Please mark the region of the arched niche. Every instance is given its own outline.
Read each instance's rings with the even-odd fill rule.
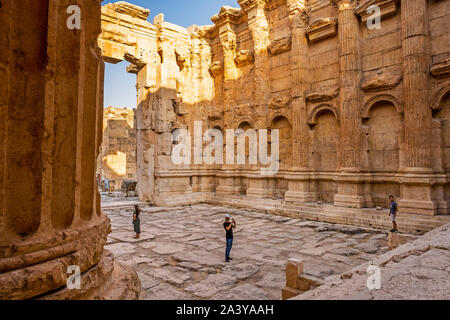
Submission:
[[[288,169],[292,167],[292,129],[291,125],[289,121],[285,116],[279,115],[274,118],[271,123],[271,128],[272,130],[276,129],[279,130],[279,151],[280,169]]]
[[[328,172],[336,171],[337,167],[337,153],[340,137],[340,127],[338,115],[336,108],[334,106],[326,105],[320,105],[315,107],[310,114],[308,122],[311,128],[310,135],[310,148],[309,167],[313,168],[317,171]]]
[[[370,118],[370,112],[373,107],[377,105],[381,102],[388,102],[392,104],[397,112],[401,114],[403,114],[403,108],[397,98],[392,95],[388,94],[379,94],[381,95],[376,95],[368,100],[364,105],[362,109],[361,117],[364,121]]]
[[[372,172],[397,172],[400,164],[400,136],[403,126],[403,116],[392,100],[376,99],[373,104],[368,105],[364,119],[367,130],[367,146],[369,169]]]
[[[310,113],[308,119],[308,124],[312,127],[316,125],[317,123],[317,118],[323,113],[330,113],[330,111],[339,122],[339,115],[337,110],[336,107],[330,104],[321,104],[316,106],[315,106]]]
[[[438,143],[437,146],[440,152],[435,155],[440,157],[442,165],[442,169],[447,173],[450,173],[450,90],[447,86],[446,91],[441,91],[439,95],[439,101],[433,107],[433,118],[439,121],[439,132],[437,132]]]

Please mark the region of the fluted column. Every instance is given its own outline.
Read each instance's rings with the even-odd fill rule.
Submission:
[[[338,163],[341,173],[337,180],[338,184],[338,192],[335,196],[335,204],[340,206],[359,207],[363,206],[363,188],[362,179],[358,178],[358,173],[361,169],[361,143],[362,127],[360,115],[359,94],[359,89],[361,77],[361,71],[359,51],[359,28],[360,26],[357,15],[353,12],[357,1],[353,0],[332,0],[337,6],[339,11],[338,15],[339,45],[341,86],[340,93],[340,111],[341,133],[341,143],[338,155]]]
[[[410,0],[401,2],[401,17],[404,87],[404,128],[405,132],[404,149],[406,166],[405,173],[402,179],[400,208],[400,212],[409,213],[437,214],[438,210],[437,205],[433,200],[431,183],[433,179],[432,162],[432,145],[431,141],[432,135],[432,114],[430,108],[430,94],[428,74],[429,63],[428,14],[428,0]]]
[[[314,192],[307,166],[308,152],[308,134],[306,92],[309,88],[309,48],[306,39],[305,30],[308,21],[306,0],[288,0],[289,19],[292,37],[291,51],[292,57],[292,67],[291,71],[292,77],[292,127],[293,139],[292,143],[293,155],[293,167],[290,174],[284,177],[288,180],[288,190],[285,195],[285,200],[289,202],[311,202],[317,200],[317,196]]]
[[[100,145],[103,98],[103,64],[97,44],[97,37],[100,32],[100,1],[79,0],[77,4],[83,9],[80,29],[71,30],[66,26],[67,8],[74,3],[68,0],[51,0],[47,2],[5,0],[0,11],[0,22],[7,27],[1,41],[0,88],[1,123],[0,184],[1,203],[0,226],[0,299],[19,299],[36,297],[60,289],[61,297],[88,295],[89,290],[74,292],[63,292],[68,275],[66,270],[69,265],[79,266],[83,277],[100,263],[109,227],[108,219],[100,211],[95,176],[95,165]],[[91,285],[106,279],[107,275],[98,273]]]

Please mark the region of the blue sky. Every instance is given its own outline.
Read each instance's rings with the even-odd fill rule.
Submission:
[[[227,5],[235,7],[239,7],[236,0],[126,0],[127,2],[141,6],[150,10],[149,22],[152,22],[154,16],[163,13],[166,21],[185,27],[188,27],[194,24],[199,25],[207,25],[212,24],[210,18],[219,11],[222,6]],[[104,103],[105,107],[109,106],[120,107],[136,107],[136,76],[133,74],[126,73],[127,62],[122,62],[115,65],[106,62],[105,69],[105,80]],[[116,1],[106,0],[102,4],[112,3]]]

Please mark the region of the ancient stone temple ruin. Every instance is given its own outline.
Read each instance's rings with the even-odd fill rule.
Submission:
[[[151,23],[146,20],[150,11],[121,1],[102,7],[102,31],[99,42],[105,61],[114,63],[125,60],[130,62],[129,72],[137,73],[138,102],[137,115],[137,172],[140,200],[167,206],[203,202],[257,208],[320,220],[381,227],[380,219],[373,219],[374,208],[387,208],[390,193],[400,199],[400,212],[407,217],[408,229],[422,232],[438,225],[434,216],[449,214],[449,95],[449,36],[444,26],[449,17],[449,1],[414,0],[410,1],[294,0],[238,0],[240,8],[223,7],[212,19],[213,25],[185,29],[165,21],[161,13]],[[203,131],[214,128],[225,133],[227,129],[279,129],[279,171],[270,176],[260,175],[260,165],[205,164],[192,161],[190,165],[175,165],[171,159],[172,131],[185,128],[194,136],[195,121],[201,121]],[[373,27],[368,8],[375,3],[380,9],[380,25]]]
[[[122,181],[125,180],[136,180],[136,141],[135,118],[134,109],[128,108],[120,108],[108,107],[104,109],[103,120],[103,140],[100,150],[100,154],[97,161],[97,174],[101,181],[106,178],[109,180],[111,190],[120,190]]]
[[[67,28],[69,0],[26,1],[2,0],[0,6],[0,178],[0,299],[138,298],[139,279],[132,269],[117,262],[104,246],[111,228],[109,220],[101,210],[95,171],[104,128],[103,101],[104,63],[130,62],[127,71],[137,75],[136,142],[136,175],[140,200],[163,206],[203,203],[256,209],[285,216],[367,227],[386,228],[390,224],[386,212],[388,194],[398,197],[403,231],[424,233],[449,221],[450,199],[450,131],[449,32],[450,0],[238,0],[239,8],[223,7],[212,19],[212,25],[184,28],[165,21],[163,14],[148,22],[149,10],[122,1],[101,7],[101,0],[76,0],[82,15],[80,28]],[[216,128],[225,134],[227,129],[279,129],[279,170],[271,175],[262,175],[258,164],[174,164],[171,157],[173,149],[172,133],[177,129],[187,129],[193,137],[197,120],[203,125],[200,131]],[[82,290],[68,290],[68,266],[79,266],[84,285]],[[380,28],[374,27],[369,8],[374,3],[380,8]]]

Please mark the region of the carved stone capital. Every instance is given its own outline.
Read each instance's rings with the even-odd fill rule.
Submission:
[[[360,0],[330,0],[330,3],[335,7],[339,9],[339,11],[348,10],[354,10],[359,4]]]
[[[242,11],[240,9],[231,7],[229,6],[223,6],[218,14],[214,15],[211,19],[213,23],[219,27],[225,24],[237,24],[238,21],[242,15]]]
[[[238,3],[241,7],[243,11],[248,12],[256,8],[265,8],[266,4],[267,4],[268,0],[238,0]]]
[[[291,28],[305,28],[309,23],[310,15],[309,17],[310,11],[310,10],[306,5],[306,1],[304,0],[287,0],[287,4],[289,15],[289,17]]]

